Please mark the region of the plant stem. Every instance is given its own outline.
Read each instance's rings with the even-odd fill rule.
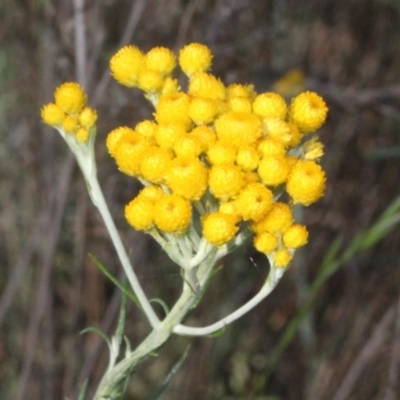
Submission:
[[[179,325],[187,314],[197,303],[202,295],[203,291],[194,292],[190,286],[184,282],[182,293],[180,297],[164,320],[157,326],[137,348],[137,349],[129,354],[104,375],[95,394],[94,400],[106,400],[110,399],[110,393],[118,386],[131,370],[144,360],[155,350],[165,343],[172,334],[175,327]],[[206,259],[199,267],[197,276],[202,290],[206,287],[214,265],[214,257]]]
[[[130,284],[140,303],[145,314],[153,328],[157,328],[160,323],[159,319],[155,313],[147,297],[142,288],[130,262],[130,261],[110,213],[96,175],[96,171],[91,170],[89,173],[81,166],[84,175],[88,186],[88,190],[93,203],[98,209],[102,217],[110,236],[120,261]]]

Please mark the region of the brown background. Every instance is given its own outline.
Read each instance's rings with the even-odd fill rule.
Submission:
[[[122,88],[109,79],[108,60],[122,44],[133,43],[145,51],[159,44],[177,50],[183,45],[196,40],[210,46],[214,54],[213,72],[226,83],[253,83],[258,92],[274,89],[278,79],[291,69],[302,71],[306,79],[298,83],[286,81],[288,94],[307,87],[323,95],[330,108],[329,120],[319,133],[327,151],[323,161],[328,177],[327,195],[300,216],[310,228],[310,244],[299,254],[275,292],[256,309],[231,326],[219,338],[172,338],[155,359],[144,364],[132,381],[125,399],[150,399],[189,342],[190,354],[161,399],[278,399],[393,400],[400,397],[400,298],[399,239],[398,228],[371,249],[353,257],[322,285],[294,335],[274,363],[271,354],[310,294],[310,286],[320,274],[321,262],[334,239],[341,238],[344,250],[358,233],[370,227],[384,209],[399,195],[400,125],[400,2],[396,0],[286,0],[264,1],[238,0],[136,0],[94,0],[85,2],[86,63],[84,72],[91,105],[99,110],[99,133],[96,146],[100,179],[108,201],[147,292],[172,304],[180,289],[180,273],[149,238],[130,229],[123,218],[123,205],[133,197],[140,186],[132,179],[120,174],[106,152],[103,140],[112,128],[150,117],[152,110],[139,91]],[[119,292],[104,278],[87,256],[91,252],[118,275],[122,273],[102,222],[87,196],[85,185],[69,151],[56,132],[41,125],[40,105],[51,100],[54,88],[62,82],[82,77],[75,35],[74,1],[2,0],[0,12],[0,399],[56,400],[75,396],[85,377],[90,376],[90,391],[95,387],[107,361],[107,350],[97,334],[78,335],[83,328],[92,324],[112,333],[118,311]],[[248,247],[223,262],[224,268],[190,322],[199,325],[210,323],[254,295],[267,271],[266,259]],[[133,346],[148,332],[148,326],[136,308],[130,306],[127,335]]]

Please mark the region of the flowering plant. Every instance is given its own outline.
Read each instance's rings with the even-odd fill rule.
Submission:
[[[199,336],[213,334],[246,313],[268,295],[279,281],[297,249],[308,242],[307,228],[294,220],[293,209],[294,204],[309,206],[324,195],[326,177],[318,161],[323,154],[323,145],[313,133],[325,122],[328,110],[323,99],[314,92],[301,93],[288,104],[279,94],[270,92],[257,94],[252,85],[233,84],[226,86],[210,72],[213,55],[207,46],[193,42],[180,51],[178,62],[189,81],[187,91],[182,90],[177,80],[172,75],[177,63],[175,55],[168,48],[156,47],[145,54],[135,46],[125,46],[112,57],[110,65],[112,75],[121,85],[140,88],[155,108],[154,120],[141,121],[134,127],[117,127],[108,134],[106,144],[120,171],[141,181],[144,187],[125,207],[125,218],[132,227],[151,235],[181,270],[183,287],[181,297],[162,320],[155,313],[135,274],[108,209],[97,179],[94,148],[97,112],[86,105],[87,97],[82,86],[73,82],[63,83],[55,92],[55,102],[45,105],[42,110],[42,120],[58,130],[75,155],[87,183],[89,194],[102,215],[135,297],[154,330],[134,351],[128,345],[125,354],[121,354],[121,331],[109,343],[111,354],[108,368],[96,392],[95,399],[121,399],[124,386],[132,370],[154,350],[163,344],[171,334]],[[268,257],[270,272],[259,292],[245,304],[224,318],[206,327],[190,327],[182,324],[184,316],[199,303],[212,276],[217,261],[249,239],[253,240],[254,247]]]

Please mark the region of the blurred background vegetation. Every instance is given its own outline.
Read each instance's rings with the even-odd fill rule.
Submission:
[[[100,181],[146,292],[171,304],[177,298],[181,283],[180,273],[148,237],[131,231],[123,217],[123,207],[140,188],[137,182],[119,173],[105,151],[104,138],[112,128],[151,117],[152,110],[139,91],[122,88],[110,79],[107,61],[123,44],[132,43],[146,51],[157,44],[175,49],[195,40],[209,45],[215,55],[212,71],[226,83],[253,83],[258,91],[277,90],[289,98],[304,89],[315,90],[325,98],[330,108],[329,120],[320,133],[326,152],[323,162],[329,179],[325,198],[299,216],[310,228],[310,243],[297,258],[273,294],[248,315],[232,325],[219,338],[172,338],[155,359],[147,361],[133,378],[125,399],[149,399],[190,342],[190,354],[161,399],[287,400],[316,399],[375,399],[394,400],[400,398],[400,239],[398,227],[368,250],[359,253],[358,247],[341,257],[358,233],[367,231],[391,202],[399,196],[400,152],[400,0],[263,0],[86,0],[83,5],[84,24],[79,24],[79,0],[1,0],[0,13],[0,399],[56,400],[74,396],[87,376],[91,392],[106,366],[107,352],[102,339],[94,333],[78,335],[89,324],[113,333],[121,296],[92,263],[87,253],[92,253],[122,278],[120,267],[100,217],[88,199],[84,183],[68,149],[56,132],[46,128],[40,121],[40,106],[52,99],[53,89],[63,81],[82,79],[90,96],[90,104],[99,110],[98,159]],[[267,273],[267,260],[249,247],[222,261],[223,268],[198,310],[187,323],[205,326],[252,297]],[[130,306],[127,334],[133,346],[150,330],[137,308]],[[86,43],[76,40],[79,29],[84,29]],[[332,258],[322,262],[329,249]]]

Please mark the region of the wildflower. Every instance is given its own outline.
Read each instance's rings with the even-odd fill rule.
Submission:
[[[240,148],[237,153],[236,160],[236,164],[241,167],[244,171],[248,172],[253,171],[258,167],[260,159],[259,152],[258,154],[257,149],[252,146],[246,146]]]
[[[205,125],[211,123],[216,115],[218,111],[218,107],[216,102],[212,99],[199,97],[195,97],[192,101],[189,108],[189,114],[192,120],[198,125]]]
[[[228,112],[219,117],[215,122],[215,128],[218,140],[223,144],[238,148],[245,145],[253,145],[262,135],[262,125],[260,120],[255,114],[240,112]]]
[[[211,66],[212,59],[212,55],[210,50],[207,46],[197,43],[193,43],[184,47],[180,52],[179,59],[179,63],[182,70],[186,75],[190,78],[197,73],[207,71]]]
[[[224,164],[222,165],[216,165],[211,168],[209,176],[209,186],[212,193],[216,198],[223,200],[227,200],[236,196],[244,185],[244,178],[243,173],[239,167],[234,165]]]
[[[280,202],[274,202],[271,206],[266,214],[262,219],[252,223],[251,227],[255,232],[260,233],[258,232],[268,231],[274,234],[281,234],[285,232],[293,222],[293,216],[291,208],[287,204]]]
[[[110,65],[111,72],[114,78],[121,84],[125,86],[132,87],[137,86],[140,73],[145,67],[145,56],[137,47],[129,45],[122,48],[111,58]]]
[[[172,192],[177,194],[188,200],[199,200],[207,189],[207,170],[204,164],[196,158],[189,158],[178,157],[171,161],[165,174],[165,180]]]
[[[158,125],[154,133],[155,140],[158,146],[172,149],[177,141],[184,137],[186,134],[186,128],[183,124],[179,123],[167,123]]]
[[[286,247],[291,248],[298,248],[303,246],[307,243],[308,237],[308,233],[307,229],[304,225],[296,224],[292,224],[286,231],[283,236],[283,241]]]
[[[138,75],[138,87],[144,91],[150,93],[159,92],[163,86],[164,81],[161,73],[150,69],[145,69]]]
[[[163,76],[166,76],[172,73],[176,65],[176,58],[174,54],[170,49],[162,47],[155,47],[148,52],[145,57],[146,68],[150,70],[155,71],[159,73]]]
[[[110,132],[107,137],[106,142],[106,146],[110,155],[115,158],[115,154],[117,146],[119,142],[120,141],[129,137],[138,141],[142,139],[140,135],[131,128],[124,126],[123,127],[119,127]]]
[[[278,267],[282,268],[286,267],[289,263],[291,261],[292,257],[291,253],[287,250],[287,249],[283,248],[276,251],[273,256],[275,266]]]
[[[142,161],[147,155],[150,148],[149,144],[144,140],[134,135],[123,139],[118,142],[115,149],[115,159],[120,171],[130,176],[140,176],[140,172],[141,170],[140,166]]]
[[[253,112],[260,117],[266,119],[273,118],[277,118],[282,120],[285,118],[287,111],[287,106],[285,101],[282,96],[276,93],[269,92],[258,95],[255,99],[253,103]]]
[[[194,97],[200,97],[207,98],[215,100],[225,100],[226,91],[224,86],[222,82],[213,75],[201,72],[195,75],[189,83],[188,94]]]
[[[95,124],[97,120],[97,112],[93,109],[89,107],[86,107],[80,112],[79,117],[79,121],[80,125],[87,128],[88,129],[92,128]]]
[[[326,120],[328,109],[322,97],[313,92],[305,92],[300,94],[292,100],[289,111],[290,115],[290,120],[297,125],[300,130],[306,133],[314,131],[321,127]]]
[[[219,142],[212,145],[211,145],[207,152],[207,158],[211,165],[215,165],[232,164],[236,161],[236,150],[229,146],[224,145]]]
[[[63,84],[57,88],[54,95],[55,99],[55,104],[60,108],[67,114],[76,114],[80,112],[86,104],[87,100],[87,97],[82,87],[78,84],[74,82],[68,82]]]
[[[250,219],[254,221],[260,220],[267,212],[271,206],[273,201],[273,196],[272,192],[268,189],[261,183],[252,183],[247,185],[242,189],[237,198],[237,207],[244,221]]]
[[[303,161],[299,160],[292,168],[286,184],[286,190],[295,204],[299,203],[303,205],[307,206],[313,203],[323,196],[325,188],[325,183],[326,179],[325,174],[321,167],[313,161],[307,160]]]
[[[275,186],[279,185],[283,183],[287,180],[289,174],[290,168],[285,156],[268,156],[261,159],[258,168],[258,173],[261,179],[266,185],[271,186]]]
[[[125,217],[131,226],[138,230],[142,230],[146,231],[152,228],[153,224],[154,206],[154,202],[150,199],[143,196],[139,195],[126,205],[125,210]]]
[[[225,214],[221,212],[214,212],[216,213],[211,213],[205,216],[202,221],[203,227],[203,234],[206,239],[212,244],[219,246],[225,244],[231,240],[235,235],[238,230],[236,223],[235,217],[231,215]]]
[[[157,200],[154,205],[154,223],[160,230],[169,233],[175,233],[179,234],[184,232],[190,224],[192,217],[192,209],[189,201],[176,194],[167,195],[166,195]]]
[[[164,176],[166,170],[170,162],[173,158],[173,154],[170,149],[155,147],[153,147],[146,152],[146,156],[142,158],[140,165],[140,173],[143,178],[144,179],[150,182],[157,183],[162,183]]]
[[[41,111],[41,115],[43,122],[49,125],[54,126],[61,126],[66,116],[64,112],[60,107],[55,104],[51,103],[49,103],[43,107]]]
[[[271,232],[267,231],[263,231],[261,232],[256,234],[253,241],[254,245],[254,246],[258,251],[266,254],[270,254],[275,250],[278,245],[278,241],[276,237]]]
[[[198,126],[193,129],[193,130],[189,132],[189,135],[195,137],[199,142],[202,148],[202,152],[208,150],[210,146],[216,142],[216,137],[215,133],[211,128],[204,126]]]
[[[176,93],[161,96],[157,105],[155,116],[156,119],[159,124],[175,124],[179,123],[184,125],[186,128],[190,127],[192,122],[189,114],[190,98],[187,94],[180,92]]]

